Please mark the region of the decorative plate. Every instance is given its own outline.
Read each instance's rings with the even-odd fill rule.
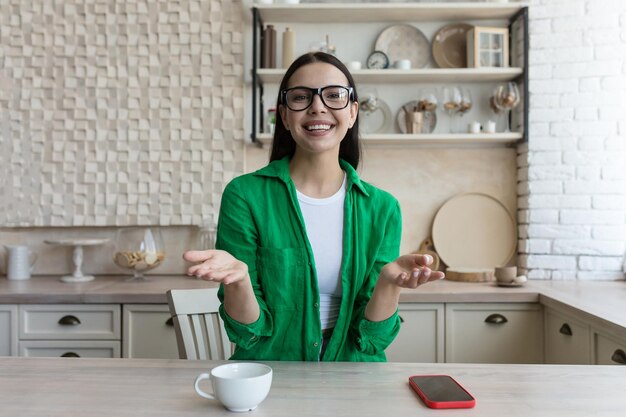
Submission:
[[[385,52],[389,58],[390,66],[394,65],[396,61],[403,59],[410,59],[412,69],[424,68],[431,61],[430,43],[426,37],[420,30],[413,26],[405,24],[390,26],[383,30],[379,35],[375,43],[375,50],[379,50]]]
[[[432,235],[436,251],[445,264],[451,267],[478,268],[494,268],[499,266],[506,265],[515,252],[517,241],[516,224],[510,213],[502,203],[489,195],[477,193],[459,194],[445,202],[435,215],[432,228]]]
[[[359,113],[360,117],[360,125],[361,133],[369,134],[370,133],[382,133],[391,131],[392,116],[391,111],[387,103],[378,97],[373,97],[373,100],[364,100],[361,96],[360,105],[360,109]]]
[[[401,133],[406,133],[406,112],[404,108],[417,107],[419,101],[415,100],[405,103],[399,110],[396,116],[396,121],[398,128]],[[422,133],[428,134],[433,132],[436,126],[437,122],[437,117],[435,111],[425,111],[424,114],[422,129]]]
[[[432,44],[432,54],[435,61],[440,68],[463,68],[467,67],[467,32],[473,28],[473,25],[462,23],[457,23],[444,26],[435,34]]]

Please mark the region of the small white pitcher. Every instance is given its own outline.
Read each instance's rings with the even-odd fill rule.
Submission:
[[[7,252],[7,279],[12,280],[23,280],[30,279],[33,268],[37,258],[37,254],[30,250],[27,246],[13,245],[5,245]]]

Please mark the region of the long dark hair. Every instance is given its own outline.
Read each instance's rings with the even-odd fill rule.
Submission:
[[[318,62],[322,62],[330,64],[339,69],[346,77],[350,86],[354,91],[354,101],[358,102],[358,96],[356,90],[356,86],[353,77],[343,63],[334,56],[323,52],[311,52],[301,56],[294,61],[287,70],[281,82],[276,103],[281,105],[281,92],[287,88],[288,82],[294,72],[302,66]],[[288,156],[292,157],[295,153],[296,145],[290,131],[285,128],[281,117],[277,113],[273,142],[270,157],[270,162]],[[339,157],[344,160],[357,170],[361,155],[361,150],[359,138],[359,120],[358,113],[352,128],[349,128],[340,145]]]

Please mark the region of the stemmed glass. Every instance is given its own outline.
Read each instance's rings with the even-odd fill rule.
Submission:
[[[499,105],[497,97],[498,89],[498,87],[496,87],[493,92],[492,96],[489,99],[489,106],[492,111],[496,117],[496,124],[500,117],[504,111],[504,109]]]
[[[427,87],[420,90],[418,104],[418,111],[428,112],[432,112],[436,111],[438,105],[438,101],[436,91],[434,88]]]
[[[503,109],[506,113],[505,122],[506,120],[506,126],[505,133],[511,132],[510,127],[510,111],[518,105],[520,101],[520,95],[518,87],[515,82],[508,82],[497,87],[495,95],[495,99],[496,105]]]
[[[120,268],[132,270],[134,276],[128,281],[147,281],[143,272],[156,268],[161,264],[165,257],[163,241],[160,230],[156,228],[136,227],[119,229],[116,236],[115,249],[113,260]]]
[[[442,108],[449,117],[451,122],[450,125],[450,133],[453,133],[452,120],[453,122],[453,116],[458,112],[461,105],[462,97],[461,90],[457,87],[444,87],[442,96]]]
[[[472,98],[470,90],[467,88],[463,88],[462,91],[461,101],[459,106],[458,113],[461,121],[465,113],[467,113],[472,107]],[[461,122],[461,127],[461,129],[463,125]]]

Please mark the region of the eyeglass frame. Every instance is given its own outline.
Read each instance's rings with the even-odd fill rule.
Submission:
[[[329,109],[334,110],[342,110],[346,108],[351,102],[355,102],[354,88],[350,86],[336,85],[328,85],[323,87],[314,88],[302,86],[297,86],[285,89],[281,91],[281,104],[284,104],[289,110],[297,112],[306,110],[311,107],[313,103],[315,95],[318,95],[323,105]],[[340,108],[336,108],[328,106],[324,99],[322,93],[326,88],[338,87],[346,89],[348,92],[349,96],[348,100],[344,106]],[[311,97],[310,103],[302,109],[296,110],[292,109],[289,105],[286,97],[288,92],[296,89],[302,89],[307,90],[313,93]]]

